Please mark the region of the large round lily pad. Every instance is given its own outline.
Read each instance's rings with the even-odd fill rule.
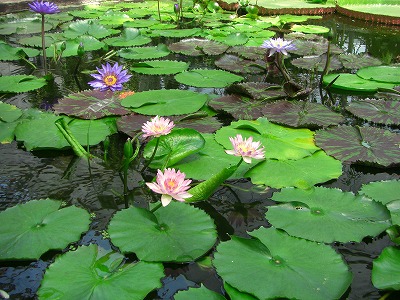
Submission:
[[[331,189],[320,187],[315,187],[308,190],[289,188],[284,189],[280,192],[273,195],[272,200],[277,201],[278,205],[269,207],[266,216],[268,220],[274,227],[285,230],[290,235],[320,242],[330,243],[335,241],[344,242],[354,241],[359,242],[366,236],[376,236],[391,225],[390,219],[390,215],[384,206],[364,196],[356,196],[352,193],[348,192],[343,192],[338,189]]]
[[[222,88],[227,86],[235,82],[239,82],[243,80],[243,77],[221,70],[198,69],[194,69],[189,71],[180,73],[175,75],[175,79],[180,83],[185,84],[191,86],[199,87]]]
[[[217,55],[221,54],[227,50],[229,46],[218,42],[212,41],[205,39],[192,38],[190,39],[185,39],[180,41],[176,43],[171,44],[168,46],[171,51],[191,56],[212,55]]]
[[[141,74],[154,75],[160,75],[175,74],[181,72],[186,71],[190,64],[185,62],[179,61],[159,60],[151,61],[146,61],[134,64],[131,68],[131,70]]]
[[[13,75],[9,76],[0,76],[0,92],[7,93],[20,93],[38,89],[46,85],[46,80],[43,78],[39,78],[35,76],[31,75]]]
[[[166,45],[162,44],[157,45],[159,46],[140,47],[136,47],[124,48],[118,51],[118,55],[126,59],[133,59],[137,60],[146,59],[154,59],[163,57],[168,55],[170,52]]]
[[[164,275],[162,264],[155,263],[143,262],[124,264],[124,257],[120,254],[116,252],[109,252],[101,248],[94,244],[87,246],[83,246],[74,251],[70,251],[63,255],[56,258],[55,262],[47,269],[40,287],[38,293],[40,299],[74,299],[87,300],[110,299],[144,299],[149,292],[157,288],[161,287],[161,279]]]
[[[358,70],[356,74],[360,77],[367,80],[371,80],[381,82],[397,84],[400,84],[400,67],[396,66],[372,66],[370,67],[366,67]]]
[[[233,236],[231,241],[219,243],[213,262],[219,275],[230,285],[240,291],[254,295],[259,299],[287,298],[292,299],[339,299],[351,283],[352,276],[342,258],[329,246],[289,236],[285,233],[272,228],[260,228],[249,234],[256,239],[246,239]]]
[[[373,262],[372,275],[372,282],[374,286],[380,289],[396,290],[400,290],[400,249],[393,247],[386,247],[382,252]]]
[[[340,126],[323,130],[316,131],[315,140],[316,144],[323,149],[330,155],[344,162],[368,164],[383,166],[388,166],[395,165],[400,163],[400,153],[399,149],[400,139],[400,134],[393,133],[387,130],[371,127],[365,127]]]
[[[0,213],[0,220],[1,224],[0,231],[0,259],[38,259],[42,254],[51,249],[63,249],[70,243],[79,239],[82,232],[88,230],[90,221],[90,215],[86,210],[73,206],[60,209],[61,201],[46,199],[41,200],[32,200],[24,204],[19,204]]]
[[[111,240],[124,253],[133,252],[142,260],[148,261],[179,262],[184,262],[193,261],[207,252],[214,245],[217,236],[214,224],[212,220],[206,213],[199,209],[193,207],[186,203],[172,201],[168,206],[160,208],[153,213],[143,208],[133,207],[117,212],[112,219],[108,228]]]
[[[338,74],[332,73],[323,77],[323,81],[324,85],[330,84],[335,78],[335,77],[339,75],[336,81],[332,84],[332,88],[335,88],[341,90],[360,92],[365,92],[372,93],[377,92],[379,88],[392,89],[395,84],[391,83],[374,81],[372,80],[367,80],[360,77],[355,74],[344,73]]]

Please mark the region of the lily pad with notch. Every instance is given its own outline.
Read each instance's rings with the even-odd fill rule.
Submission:
[[[192,38],[190,39],[185,39],[175,43],[173,43],[168,46],[170,50],[176,53],[179,53],[191,56],[214,55],[219,55],[225,52],[230,46],[218,42],[205,39]]]
[[[235,73],[244,73],[257,74],[265,72],[265,62],[260,60],[258,61],[246,60],[234,55],[226,54],[215,61],[215,65],[219,68],[225,70]]]
[[[46,78],[39,78],[35,76],[31,75],[13,75],[9,76],[0,76],[0,92],[7,93],[21,93],[29,91],[38,89],[46,85]]]
[[[176,74],[187,70],[189,66],[189,63],[181,61],[163,60],[155,60],[151,61],[145,61],[138,63],[132,64],[131,70],[138,73],[149,75],[167,75]]]
[[[154,59],[164,57],[170,54],[169,50],[165,44],[160,44],[156,46],[140,47],[136,47],[124,48],[120,50],[117,52],[119,56],[124,58],[127,59],[133,59],[137,60],[146,59]]]
[[[140,31],[138,29],[134,28],[125,28],[119,36],[112,37],[104,39],[103,41],[107,44],[111,46],[118,47],[126,47],[141,46],[147,44],[151,42],[151,38],[146,36],[141,35]]]
[[[400,83],[400,67],[398,66],[370,66],[372,67],[367,67],[359,69],[356,74],[360,77],[364,79],[369,80],[385,83],[391,83],[399,85]]]
[[[96,21],[92,20],[78,20],[71,23],[68,27],[63,33],[64,37],[70,39],[74,39],[79,37],[83,35],[88,35],[98,39],[104,38],[113,34],[119,33],[119,30],[111,29],[107,28]]]
[[[383,129],[371,127],[347,126],[344,125],[317,131],[315,137],[316,144],[324,150],[328,154],[344,162],[388,167],[400,164],[400,154],[399,149],[400,139],[400,135]]]
[[[283,189],[273,195],[272,200],[279,203],[274,206],[269,206],[266,214],[266,218],[274,227],[285,230],[289,235],[314,241],[327,243],[338,242],[360,242],[366,236],[374,237],[382,232],[387,228],[391,226],[390,215],[385,206],[365,196],[357,195],[357,196],[350,192],[344,192],[338,189],[319,187],[314,187],[307,190],[288,188]]]
[[[334,80],[333,84],[330,86],[334,89],[339,90],[344,90],[347,92],[352,91],[356,92],[373,93],[377,92],[380,88],[385,89],[391,89],[396,85],[392,83],[380,82],[371,80],[367,80],[360,77],[355,74],[345,73],[332,73],[323,77],[323,84],[326,86],[330,84]],[[338,76],[336,80],[335,79]]]
[[[203,255],[213,247],[216,241],[217,237],[215,226],[211,218],[205,212],[186,203],[172,201],[168,206],[160,208],[153,212],[133,206],[117,212],[112,218],[108,227],[108,231],[113,244],[119,248],[122,253],[135,253],[139,259],[150,262],[188,262],[193,261]]]
[[[221,70],[199,69],[194,69],[189,71],[183,72],[175,75],[175,79],[180,83],[187,85],[196,87],[213,88],[223,88],[233,83],[242,81],[244,78],[226,71]]]
[[[2,223],[0,230],[0,259],[20,259],[31,260],[38,259],[42,254],[51,249],[55,249],[59,250],[67,247],[69,243],[79,240],[81,233],[89,229],[90,219],[89,213],[84,209],[72,206],[61,208],[61,201],[49,199],[43,199],[39,200],[32,200],[23,204],[18,204],[0,213],[0,220]],[[14,226],[17,220],[19,226]]]
[[[282,86],[275,84],[260,82],[245,82],[233,84],[227,88],[227,92],[235,94],[241,94],[252,98],[258,100],[263,100],[270,101],[274,100],[281,99],[287,96],[286,92],[283,90]]]

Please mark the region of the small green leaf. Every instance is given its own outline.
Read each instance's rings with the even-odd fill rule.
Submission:
[[[374,259],[373,263],[372,274],[372,282],[375,287],[379,289],[388,290],[400,290],[400,249],[393,247],[386,247],[381,253],[378,258]]]

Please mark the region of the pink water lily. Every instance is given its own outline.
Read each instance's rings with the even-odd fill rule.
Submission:
[[[173,168],[167,168],[164,173],[160,170],[157,171],[156,182],[152,183],[146,183],[147,186],[153,191],[157,193],[162,194],[161,198],[161,202],[164,207],[166,206],[174,199],[178,201],[184,202],[186,198],[190,198],[192,195],[186,191],[190,188],[191,179],[185,179],[185,173],[180,172],[179,170],[177,171]]]
[[[288,51],[297,50],[296,46],[292,44],[292,41],[288,41],[281,38],[272,38],[268,40],[265,40],[261,46],[261,48],[270,49],[269,56],[271,56],[275,53],[281,53],[287,56],[288,52]]]
[[[243,139],[242,134],[237,134],[234,138],[230,137],[229,139],[233,146],[234,150],[225,150],[226,153],[232,155],[237,156],[241,156],[246,163],[251,163],[251,158],[258,159],[265,159],[264,151],[264,147],[258,148],[261,146],[261,142],[253,142],[253,137],[249,137],[248,139]]]
[[[174,122],[167,118],[156,116],[149,121],[143,124],[142,128],[142,132],[144,133],[143,137],[145,138],[151,136],[158,137],[162,135],[166,135],[169,134],[174,127],[175,126]]]

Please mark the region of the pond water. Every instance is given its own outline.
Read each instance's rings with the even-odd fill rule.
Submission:
[[[75,246],[95,243],[106,249],[114,247],[104,237],[104,231],[113,214],[124,208],[126,203],[114,194],[123,192],[123,185],[118,168],[123,146],[127,136],[121,133],[110,136],[111,144],[108,161],[88,163],[76,157],[72,151],[25,151],[17,141],[0,145],[0,210],[34,199],[48,198],[61,200],[68,204],[83,207],[94,215],[90,229]],[[209,200],[195,205],[206,211],[215,220],[219,239],[226,242],[232,234],[248,238],[247,233],[261,226],[270,227],[264,213],[275,203],[270,198],[275,190],[256,186],[246,179],[227,181]],[[336,33],[333,42],[347,53],[356,54],[367,54],[378,59],[398,62],[400,54],[400,32],[398,27],[388,27],[357,21],[338,15],[329,15],[320,20],[313,20],[308,23],[331,27]],[[353,282],[342,299],[378,299],[386,293],[373,287],[371,279],[372,260],[378,256],[385,247],[393,244],[385,233],[377,237],[364,239],[361,243],[333,243],[334,249],[341,254],[353,273]],[[55,69],[55,65],[51,64],[50,69],[55,75],[55,81],[39,90],[16,95],[2,95],[2,101],[24,109],[31,108],[50,109],[57,100],[70,93],[89,88],[86,83],[92,78],[80,72],[77,77],[71,76],[78,62],[76,57],[66,59],[60,68]],[[45,270],[59,252],[51,251],[46,253],[37,261],[0,261],[0,289],[7,291],[13,299],[34,299]],[[219,293],[224,293],[222,281],[214,270],[194,262],[183,264],[165,264],[165,277],[161,288],[149,294],[146,299],[172,299],[176,291],[202,285]],[[344,164],[343,173],[338,179],[323,183],[324,187],[337,187],[344,191],[357,192],[362,185],[370,182],[400,178],[400,170],[396,168],[378,168]],[[228,94],[224,88],[194,88],[180,84],[171,76],[154,76],[134,74],[126,88],[137,92],[153,89],[187,89],[222,96]],[[374,96],[364,95],[332,94],[332,99],[322,98],[316,88],[305,101],[323,102],[330,106],[335,107],[345,115],[347,124],[358,124],[364,126],[372,126],[368,122],[356,119],[342,109],[345,104],[354,100]],[[131,204],[145,208],[151,198],[140,183],[143,179],[133,164],[128,177]],[[28,74],[32,69],[22,62],[0,62],[1,75]],[[218,57],[189,58],[179,54],[170,54],[169,58],[190,61],[192,68],[208,67],[214,69],[214,62]],[[310,85],[313,75],[288,63],[288,68],[297,82]],[[95,66],[89,63],[90,59],[105,53],[99,52],[87,53],[87,60],[80,65],[82,70],[93,70]],[[90,152],[99,157],[104,156],[103,145],[91,147]],[[229,124],[233,117],[220,113],[216,118],[225,124]],[[161,42],[168,44],[178,40],[158,37],[153,43]],[[142,175],[147,182],[155,175],[151,170]],[[263,76],[246,75],[253,80],[263,81]],[[399,133],[399,127],[394,126],[386,128]],[[123,63],[130,64],[128,60],[119,59]],[[392,299],[400,295],[392,294]],[[11,42],[13,37],[8,37]]]

